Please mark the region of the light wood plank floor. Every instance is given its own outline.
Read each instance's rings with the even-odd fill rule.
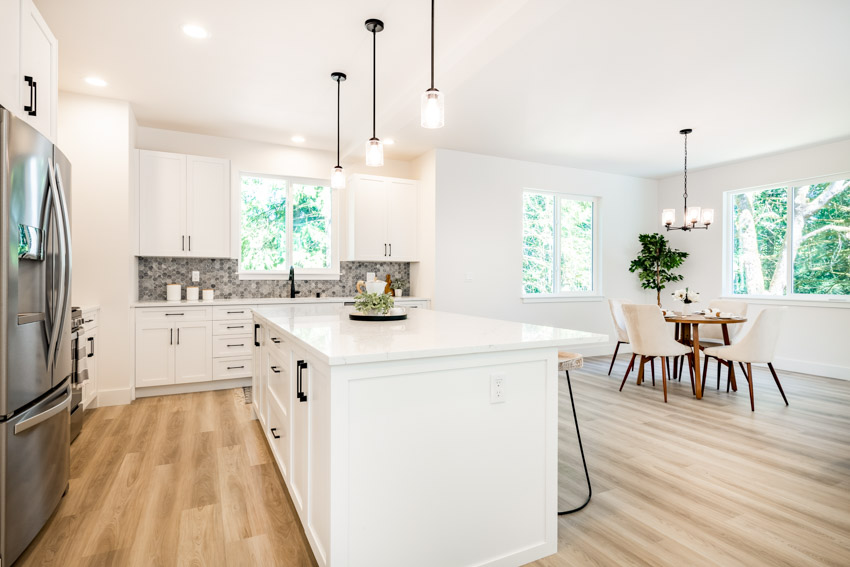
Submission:
[[[541,567],[588,565],[794,565],[850,565],[850,382],[786,373],[780,375],[791,405],[786,408],[767,371],[755,370],[756,412],[750,412],[746,388],[730,394],[716,391],[712,372],[704,400],[693,400],[689,383],[669,383],[668,405],[663,403],[661,384],[636,386],[632,377],[621,392],[617,391],[627,360],[620,358],[611,377],[606,376],[609,358],[590,358],[584,369],[571,375],[594,492],[590,505],[577,514],[560,517],[558,554],[535,563]],[[80,438],[72,446],[71,490],[45,529],[16,565],[91,566],[95,565],[306,566],[315,564],[257,422],[252,420],[238,390],[136,400],[132,405],[93,410]],[[565,380],[561,374],[561,509],[582,503],[586,492]]]

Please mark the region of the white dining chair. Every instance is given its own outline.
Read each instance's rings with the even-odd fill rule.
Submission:
[[[780,325],[787,307],[776,307],[762,310],[747,333],[732,345],[710,347],[705,349],[705,354],[729,362],[730,373],[734,378],[734,367],[731,362],[746,363],[751,407],[751,411],[754,411],[752,363],[766,363],[787,406],[788,402],[772,362],[781,329]]]
[[[725,345],[722,330],[722,325],[712,324],[699,325],[699,333],[701,349],[713,346],[720,346]],[[714,299],[709,303],[708,307],[713,310],[721,312],[728,312],[741,317],[746,317],[748,309],[748,304],[742,301],[732,300]],[[743,324],[731,324],[726,326],[730,342],[734,342],[734,340],[744,326]],[[703,379],[703,391],[705,383],[709,358],[714,358],[710,356],[704,356]],[[717,364],[717,387],[718,391],[720,387],[720,378],[721,368],[725,364],[718,359]],[[744,370],[742,365],[741,369]]]
[[[667,357],[688,356],[691,381],[693,389],[693,353],[691,348],[679,342],[670,336],[665,319],[660,309],[655,305],[626,304],[622,306],[628,334],[631,342],[633,353],[630,363],[620,387],[621,391],[633,366],[636,356],[640,355],[638,383],[641,382],[644,364],[660,356],[663,379],[664,401],[667,402],[667,382],[666,361]]]
[[[622,344],[629,344],[629,337],[625,322],[625,318],[623,312],[623,305],[628,304],[633,304],[632,301],[625,299],[609,299],[608,301],[611,314],[614,324],[617,337],[617,342],[609,369],[608,375],[610,375],[618,353],[619,346]]]

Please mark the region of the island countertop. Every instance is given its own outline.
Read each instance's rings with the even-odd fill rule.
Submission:
[[[550,347],[566,348],[607,341],[607,335],[575,330],[499,320],[423,309],[408,309],[408,319],[399,321],[377,322],[353,321],[348,316],[354,308],[337,305],[315,305],[311,306],[258,306],[253,312],[257,319],[286,334],[329,365],[341,365],[490,352],[508,351]]]

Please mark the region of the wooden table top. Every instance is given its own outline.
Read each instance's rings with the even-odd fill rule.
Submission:
[[[708,324],[732,324],[743,323],[747,321],[747,317],[735,317],[729,318],[709,317],[699,314],[690,314],[686,315],[669,315],[665,316],[665,321],[673,323]]]

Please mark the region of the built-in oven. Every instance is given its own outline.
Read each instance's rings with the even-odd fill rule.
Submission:
[[[79,434],[83,426],[83,385],[88,379],[88,370],[86,364],[87,354],[82,312],[79,307],[72,307],[71,342],[72,365],[71,380],[71,395],[70,439],[72,443]]]

